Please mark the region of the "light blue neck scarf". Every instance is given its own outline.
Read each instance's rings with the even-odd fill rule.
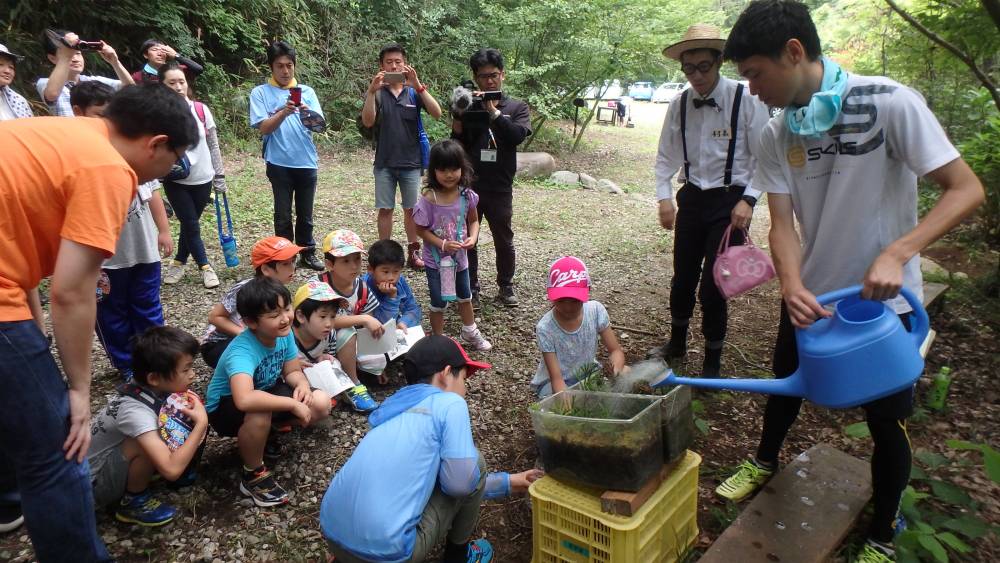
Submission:
[[[847,87],[848,73],[841,68],[838,64],[826,57],[822,57],[824,72],[820,91],[814,93],[808,105],[803,107],[794,108],[790,107],[785,110],[786,125],[793,134],[815,138],[821,137],[825,133],[835,124],[840,114],[843,97]]]
[[[152,75],[156,75],[158,74],[158,70],[147,63],[147,64],[144,65],[144,69],[143,70],[147,73]]]

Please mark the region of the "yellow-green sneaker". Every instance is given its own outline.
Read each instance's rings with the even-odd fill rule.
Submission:
[[[865,543],[863,548],[857,555],[853,563],[891,563],[895,561],[894,552],[890,547],[878,545],[870,540]]]
[[[740,464],[735,473],[716,488],[716,494],[738,503],[753,493],[759,488],[774,474],[773,470],[766,469],[758,465],[751,460],[747,460]]]

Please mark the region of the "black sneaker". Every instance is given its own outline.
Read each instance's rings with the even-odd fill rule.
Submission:
[[[0,505],[0,533],[5,533],[15,530],[23,524],[24,519],[20,504],[15,504],[7,505]]]
[[[244,471],[240,486],[240,492],[246,496],[250,497],[258,507],[268,507],[286,504],[289,500],[287,492],[279,485],[275,481],[270,471],[263,465],[255,471]]]
[[[481,310],[480,294],[479,291],[473,291],[472,294],[471,302],[475,311]]]
[[[519,303],[512,286],[504,286],[506,287],[501,287],[497,298],[505,307],[517,307]]]
[[[322,261],[317,258],[314,254],[302,254],[299,258],[297,266],[299,268],[304,268],[311,269],[315,271],[323,271],[325,267]]]

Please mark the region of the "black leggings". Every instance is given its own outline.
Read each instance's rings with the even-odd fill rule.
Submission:
[[[871,461],[874,512],[868,536],[878,541],[890,543],[894,535],[894,525],[902,493],[908,483],[912,459],[909,440],[906,430],[906,418],[912,414],[913,389],[908,389],[863,405],[874,445]],[[756,459],[768,463],[776,463],[783,441],[798,415],[802,402],[802,398],[773,395],[768,398],[764,416],[763,429]],[[773,370],[776,378],[788,377],[798,368],[798,361],[795,332],[783,302],[773,359]],[[909,317],[903,314],[900,319],[909,329]]]

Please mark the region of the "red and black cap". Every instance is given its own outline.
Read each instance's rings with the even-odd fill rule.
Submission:
[[[491,364],[472,360],[462,346],[455,340],[449,337],[441,335],[430,335],[419,340],[408,351],[403,363],[403,369],[406,380],[411,384],[431,376],[450,365],[455,373],[463,367],[467,368],[467,377],[471,377],[478,370],[491,369]]]

